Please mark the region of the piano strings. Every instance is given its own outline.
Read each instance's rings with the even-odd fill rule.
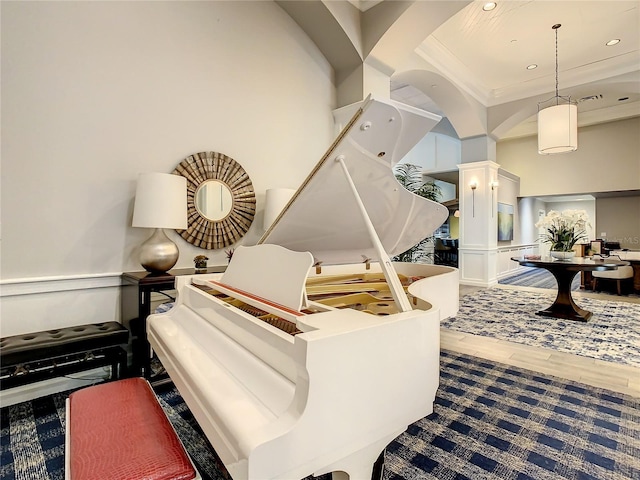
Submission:
[[[306,282],[306,289],[309,301],[337,309],[349,308],[373,315],[380,316],[392,315],[399,312],[383,273],[366,273],[364,274],[351,274],[327,276],[308,278]],[[194,284],[198,288],[252,316],[290,335],[301,333],[295,323],[259,308],[249,305],[242,301],[205,286]],[[415,304],[415,300],[407,292],[408,286],[415,281],[425,277],[410,277],[398,274],[399,279],[410,300]],[[301,313],[312,314],[318,311],[312,307],[307,309],[303,309]]]
[[[282,331],[291,335],[295,335],[302,332],[297,327],[295,323],[253,306],[247,304],[240,300],[222,293],[214,289],[212,289],[203,285],[192,283],[192,285],[219,299],[256,318]]]

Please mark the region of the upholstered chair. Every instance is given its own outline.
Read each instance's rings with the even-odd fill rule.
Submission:
[[[621,282],[626,279],[630,279],[634,277],[633,267],[629,265],[625,266],[619,267],[615,270],[597,271],[592,271],[593,281],[593,290],[596,291],[598,290],[598,282],[603,279],[610,280],[615,280],[617,284],[617,294],[622,296]]]

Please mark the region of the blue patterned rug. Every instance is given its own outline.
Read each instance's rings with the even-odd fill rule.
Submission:
[[[538,288],[553,289],[557,289],[557,281],[549,271],[537,268],[521,272],[511,276],[500,279],[498,283],[508,285],[532,287]],[[580,286],[580,275],[576,275],[573,279],[571,289],[574,291],[579,290]]]
[[[589,322],[579,322],[539,316],[534,313],[550,306],[556,297],[556,293],[492,287],[462,297],[458,314],[454,317],[442,321],[441,326],[449,329],[538,347],[542,347],[593,358],[640,367],[640,304],[579,297],[573,299],[580,307],[594,313]]]
[[[550,272],[544,269],[531,268],[527,270],[498,280],[498,284],[549,289],[557,289],[557,281]],[[632,298],[640,298],[639,294],[635,292],[629,284],[623,284],[622,292],[625,297]],[[617,290],[614,283],[604,284],[604,290],[599,290],[598,293],[615,296],[617,295]],[[571,286],[571,291],[579,291],[581,288],[581,278],[579,274],[573,278]]]
[[[631,479],[640,478],[640,399],[465,355],[444,351],[441,356],[441,377],[433,414],[415,423],[387,447],[385,455],[384,480],[450,479],[489,480]],[[64,394],[57,394],[1,409],[0,476],[2,480],[39,480],[64,478]],[[160,401],[204,479],[216,480],[229,478],[176,390],[170,385],[158,391]]]

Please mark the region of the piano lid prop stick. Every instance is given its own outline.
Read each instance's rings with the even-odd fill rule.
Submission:
[[[346,179],[352,192],[357,205],[360,211],[374,248],[378,255],[379,262],[387,281],[394,299],[400,312],[405,312],[413,310],[413,309],[406,295],[395,270],[392,265],[391,261],[384,248],[370,219],[345,163],[345,156],[339,155],[335,160],[340,164],[345,174]]]

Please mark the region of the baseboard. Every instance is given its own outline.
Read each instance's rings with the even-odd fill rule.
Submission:
[[[0,392],[0,407],[5,407],[44,396],[73,389],[91,385],[108,379],[110,375],[110,367],[101,367],[63,377],[59,377],[12,388]]]
[[[499,284],[498,279],[494,279],[489,281],[480,280],[460,279],[459,284],[467,286],[478,287],[488,288]]]

